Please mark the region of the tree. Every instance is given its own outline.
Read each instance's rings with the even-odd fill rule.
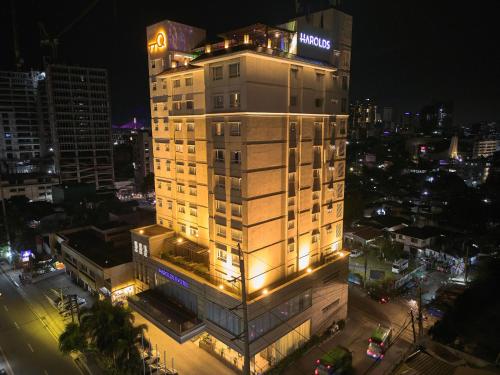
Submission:
[[[59,347],[60,351],[64,354],[68,354],[79,351],[82,352],[87,349],[87,341],[85,336],[80,327],[77,323],[69,323],[66,327],[64,332],[60,335],[59,340]]]
[[[386,260],[393,261],[401,258],[404,254],[403,246],[401,243],[395,242],[390,241],[392,240],[384,239],[381,246],[381,251],[382,257],[386,259]]]
[[[134,326],[134,316],[130,309],[117,305],[113,305],[108,301],[98,301],[89,309],[83,309],[81,313],[81,324],[69,323],[59,339],[59,349],[66,354],[78,351],[93,350],[99,355],[112,374],[136,374],[141,369],[142,363],[138,345],[143,341],[144,332],[147,328],[146,324]]]

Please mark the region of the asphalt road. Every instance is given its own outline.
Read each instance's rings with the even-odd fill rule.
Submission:
[[[66,375],[81,374],[71,358],[63,355],[59,352],[56,338],[47,329],[42,321],[15,289],[13,283],[0,270],[0,328],[0,368],[5,367],[9,375],[53,375],[62,374]]]
[[[407,326],[398,338],[394,337],[409,320],[409,305],[403,300],[396,300],[386,304],[381,304],[371,299],[361,288],[349,285],[348,316],[345,329],[336,335],[311,350],[285,371],[285,375],[301,375],[314,373],[315,361],[332,348],[337,345],[345,346],[352,352],[355,375],[374,374],[382,374],[391,369],[393,365],[399,361],[404,353],[408,350],[413,339],[411,325]],[[376,362],[366,355],[368,339],[373,330],[379,324],[392,327],[394,331],[393,338],[393,343],[387,351],[383,360]]]

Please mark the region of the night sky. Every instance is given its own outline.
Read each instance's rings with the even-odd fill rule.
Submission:
[[[461,3],[454,1],[401,1],[345,0],[342,8],[353,17],[353,29],[351,99],[372,98],[382,106],[391,106],[400,111],[415,111],[433,99],[455,101],[455,122],[462,123],[487,120],[500,120],[500,66],[498,14],[495,1]],[[126,122],[133,116],[144,117],[149,113],[145,30],[148,25],[164,19],[168,19],[208,29],[209,35],[257,22],[278,24],[294,16],[295,2],[290,0],[242,1],[163,1],[148,0],[134,1],[100,0],[86,16],[61,37],[59,52],[62,62],[78,65],[109,68],[111,81],[113,121],[117,123]],[[42,20],[49,33],[59,33],[93,0],[57,0],[49,1],[19,0],[13,1],[16,5],[21,52],[26,68],[40,69],[42,52],[39,43],[41,35],[36,22]],[[3,0],[0,6],[0,69],[14,69],[14,59],[9,1]]]

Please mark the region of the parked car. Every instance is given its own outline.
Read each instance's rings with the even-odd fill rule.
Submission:
[[[368,295],[373,299],[382,304],[389,303],[390,299],[389,295],[381,289],[372,287],[368,289]]]
[[[349,257],[354,258],[358,257],[363,255],[363,251],[357,249],[353,249],[353,251],[352,249],[349,255]]]

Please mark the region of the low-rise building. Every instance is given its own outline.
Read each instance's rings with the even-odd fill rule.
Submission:
[[[479,140],[474,142],[473,149],[472,158],[475,159],[483,157],[488,157],[493,155],[499,149],[500,143],[495,139],[487,139],[483,140]]]
[[[50,242],[52,251],[65,266],[66,272],[76,283],[103,298],[108,298],[113,302],[121,301],[135,292],[133,266],[129,232],[130,226],[122,223],[111,222],[104,225],[83,227],[67,230],[52,234]]]
[[[416,253],[417,250],[422,250],[429,247],[432,247],[436,238],[439,236],[440,232],[438,228],[429,226],[422,227],[406,227],[395,231],[391,233],[391,239],[404,245],[404,251],[410,251]]]
[[[379,238],[383,237],[383,231],[377,228],[369,226],[361,226],[363,227],[356,228],[350,231],[344,233],[344,240],[347,245],[360,245],[365,246]]]
[[[52,187],[59,183],[59,179],[56,175],[42,176],[27,174],[14,174],[3,176],[0,180],[0,188],[1,190],[0,199],[9,199],[16,196],[24,196],[28,199],[34,201],[52,201]]]

